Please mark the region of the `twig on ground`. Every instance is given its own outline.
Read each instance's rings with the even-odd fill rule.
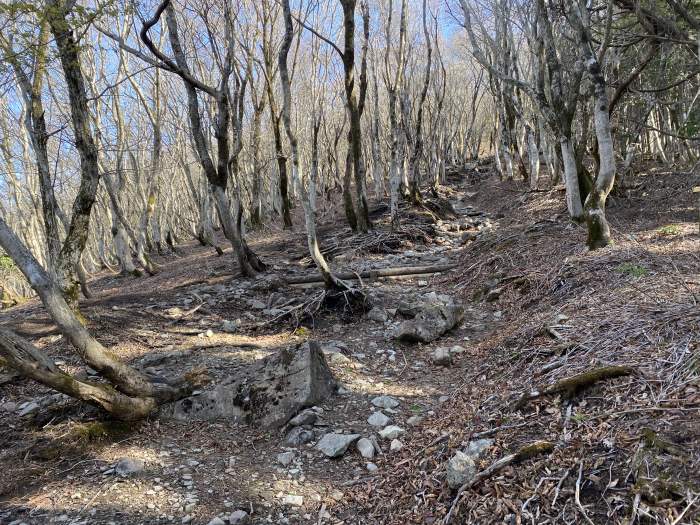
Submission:
[[[577,478],[575,489],[575,501],[583,517],[589,525],[595,525],[593,521],[589,518],[580,500],[580,487],[582,479],[583,469],[583,459],[581,459],[579,469],[578,480]]]

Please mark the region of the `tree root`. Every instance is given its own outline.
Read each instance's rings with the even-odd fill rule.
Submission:
[[[630,366],[607,366],[601,367],[566,378],[559,381],[541,391],[535,391],[523,394],[515,406],[515,410],[521,409],[530,401],[545,396],[561,394],[564,398],[569,399],[573,397],[579,392],[591,386],[600,381],[631,375],[635,372]]]
[[[182,377],[175,380],[149,383],[149,392],[142,395],[134,393],[125,394],[108,384],[79,380],[62,370],[42,352],[29,342],[7,329],[0,329],[0,353],[4,358],[7,366],[27,377],[67,395],[106,410],[116,418],[127,421],[143,419],[152,413],[159,404],[175,400],[188,395],[197,387],[208,381],[205,371],[201,369],[194,370]]]

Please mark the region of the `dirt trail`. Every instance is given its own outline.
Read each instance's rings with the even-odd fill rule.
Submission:
[[[502,183],[490,177],[489,167],[477,167],[453,177],[440,194],[451,202],[457,214],[441,221],[429,209],[405,208],[402,234],[389,233],[386,205],[374,211],[375,231],[354,237],[336,212],[320,227],[322,244],[338,269],[355,271],[400,266],[459,264],[456,270],[440,274],[361,282],[366,292],[387,314],[354,315],[337,308],[294,321],[298,307],[320,293],[317,287],[278,288],[272,279],[247,280],[232,276],[230,253],[218,258],[211,250],[190,244],[158,262],[164,270],[155,277],[136,279],[104,275],[92,284],[97,296],[83,306],[94,333],[118,355],[152,373],[181,372],[203,364],[217,381],[256,359],[311,338],[320,342],[342,389],[318,408],[309,444],[286,445],[287,431],[270,431],[224,421],[179,423],[155,418],[135,427],[105,423],[101,415],[19,379],[0,387],[0,522],[105,524],[208,523],[218,516],[225,524],[235,510],[247,511],[252,523],[440,523],[456,497],[445,485],[445,464],[480,431],[495,439],[478,465],[480,469],[538,439],[558,444],[553,452],[499,472],[457,502],[453,523],[560,523],[593,518],[593,523],[622,522],[634,512],[676,518],[690,501],[663,487],[668,497],[634,499],[645,482],[634,466],[647,456],[634,456],[647,434],[684,451],[650,467],[649,476],[663,474],[683,481],[691,492],[697,486],[699,381],[687,358],[697,354],[698,315],[689,301],[689,291],[700,297],[694,216],[681,187],[660,185],[675,207],[658,209],[633,196],[611,205],[610,217],[619,243],[599,253],[586,253],[583,230],[567,222],[560,189],[532,193],[518,183]],[[454,296],[466,306],[465,322],[430,344],[400,343],[391,336],[402,317],[393,311],[404,301],[433,293]],[[2,322],[28,335],[71,372],[86,373],[34,301],[3,314]],[[525,409],[513,410],[520,395],[597,365],[629,364],[640,374],[608,381],[570,399],[555,395],[531,400]],[[278,276],[310,274],[303,231],[257,233],[253,245]],[[352,445],[339,459],[329,459],[313,446],[329,431],[377,438],[382,453],[365,460]],[[381,411],[403,431],[394,447],[366,420],[379,410],[370,401],[381,394],[396,398],[399,406]],[[143,471],[127,479],[114,475],[114,466],[121,457],[143,462]],[[459,347],[447,367],[432,362],[438,347]],[[668,222],[680,225],[677,236],[657,233]]]
[[[225,422],[184,424],[153,419],[135,428],[92,428],[86,422],[100,415],[85,412],[60,396],[50,397],[34,384],[21,381],[2,387],[0,404],[15,411],[2,411],[2,499],[0,519],[8,522],[20,517],[29,523],[71,522],[104,523],[204,523],[240,508],[252,514],[254,523],[314,523],[327,512],[330,524],[347,488],[382,473],[368,473],[365,460],[353,448],[340,459],[328,460],[312,446],[328,430],[374,436],[379,430],[366,422],[375,409],[369,401],[377,395],[389,395],[401,402],[397,408],[384,411],[393,424],[412,432],[407,419],[433,415],[450,393],[462,383],[472,344],[493,328],[496,320],[489,307],[468,308],[468,321],[430,345],[397,343],[390,335],[401,316],[375,321],[356,313],[349,316],[341,310],[322,311],[297,325],[279,314],[294,308],[289,298],[301,301],[319,292],[319,287],[270,288],[264,279],[256,282],[230,277],[230,252],[220,258],[205,248],[189,245],[180,248],[177,256],[159,260],[163,272],[154,277],[137,279],[105,275],[92,284],[97,297],[84,303],[84,310],[100,340],[125,359],[154,373],[184,371],[193,366],[205,366],[217,381],[253,360],[309,338],[321,341],[332,369],[342,386],[339,394],[322,405],[313,443],[292,448],[284,445],[285,435]],[[467,206],[463,187],[458,184],[446,189],[457,214],[438,223],[430,210],[406,211],[405,233],[393,236],[386,228],[386,212],[375,212],[376,230],[367,236],[352,236],[340,220],[321,228],[323,248],[328,248],[334,267],[358,272],[375,268],[458,263],[465,228],[475,234],[491,226],[490,219]],[[71,371],[81,373],[81,368],[38,305],[32,302],[3,315],[3,321],[30,337]],[[312,274],[300,231],[256,236],[254,244],[277,275]],[[402,299],[441,290],[434,275],[424,275],[362,282],[366,292],[391,313]],[[123,457],[144,461],[145,471],[133,479],[115,478],[109,468]],[[434,365],[430,359],[435,347],[465,346],[450,367]],[[25,402],[40,404],[33,426],[16,414]],[[275,457],[286,450],[294,450],[296,459],[284,468]],[[237,326],[235,334],[224,331],[223,322]],[[389,440],[379,445],[389,457]]]

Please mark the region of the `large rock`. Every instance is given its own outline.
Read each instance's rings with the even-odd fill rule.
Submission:
[[[464,311],[461,306],[452,303],[436,302],[423,302],[419,307],[414,305],[411,309],[403,309],[403,313],[409,315],[415,313],[412,319],[402,322],[395,331],[394,336],[400,341],[430,343],[459,324],[463,319]]]
[[[351,444],[358,440],[361,436],[358,434],[344,434],[330,433],[324,435],[315,447],[327,456],[333,458],[343,455]]]
[[[312,341],[290,349],[284,349],[253,364],[222,382],[213,390],[183,399],[164,409],[164,415],[182,421],[195,420],[211,420],[223,418],[231,422],[244,422],[270,428],[281,427],[302,409],[322,403],[336,390],[337,386],[318,344]]]

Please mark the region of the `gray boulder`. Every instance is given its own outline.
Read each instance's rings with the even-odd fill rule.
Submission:
[[[293,348],[284,349],[255,363],[226,379],[213,390],[183,399],[163,409],[163,415],[180,421],[225,419],[230,422],[243,422],[269,428],[276,428],[284,425],[303,408],[320,404],[333,394],[337,386],[318,343],[312,341]]]
[[[351,444],[358,440],[361,436],[358,434],[344,434],[330,433],[324,435],[315,447],[317,449],[327,456],[333,458],[343,455]]]
[[[423,303],[419,310],[414,317],[401,323],[397,328],[394,334],[395,339],[407,342],[417,342],[428,343],[433,341],[456,326],[462,321],[464,315],[464,311],[462,307],[454,304],[436,303]]]

